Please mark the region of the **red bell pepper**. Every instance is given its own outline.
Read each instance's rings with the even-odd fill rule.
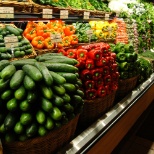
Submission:
[[[107,62],[109,61],[105,60],[107,59],[103,57],[99,60],[95,61],[95,65],[99,67],[102,67],[108,64]]]
[[[111,66],[114,62],[114,58],[110,56],[111,57],[108,56],[106,57],[105,57],[108,62],[108,65]]]
[[[58,50],[58,53],[62,53],[61,54],[66,56],[66,54],[67,56],[66,51],[62,48]]]
[[[88,89],[87,91],[86,89],[85,95],[86,93],[85,97],[86,95],[86,99],[91,100],[95,99],[97,95],[97,91],[94,89]]]
[[[77,49],[76,54],[77,52],[77,59],[79,59],[83,60],[83,61],[87,59],[87,50],[83,49]]]
[[[85,80],[89,80],[92,79],[92,74],[90,70],[86,69],[84,69],[81,73],[81,79]]]
[[[95,60],[98,60],[102,58],[102,54],[100,50],[98,49],[93,49],[89,51],[88,54],[88,58]]]
[[[104,77],[104,81],[105,85],[106,85],[110,84],[112,80],[111,79],[111,75],[107,75]]]
[[[117,63],[113,63],[110,68],[111,73],[119,71],[118,70],[118,64]]]
[[[81,60],[82,59],[77,59],[78,63],[78,64],[75,65],[76,67],[80,69],[84,69],[85,67],[85,61]]]
[[[100,86],[97,91],[97,95],[100,97],[105,97],[106,95],[106,88],[104,86]]]
[[[78,49],[82,49],[89,50],[91,49],[91,45],[90,47],[91,44],[86,45],[78,46],[77,50]]]
[[[94,61],[91,59],[87,59],[85,63],[85,68],[89,69],[93,69],[94,67]]]
[[[107,95],[111,93],[111,88],[110,87],[112,86],[106,85],[105,84],[106,93]]]
[[[108,66],[104,66],[103,69],[103,74],[104,76],[109,74],[110,72],[110,68]]]
[[[93,80],[97,80],[101,78],[102,77],[102,73],[100,69],[98,68],[94,68],[96,69],[91,70],[92,78]]]
[[[87,80],[85,83],[85,88],[88,89],[93,89],[95,85],[95,82],[92,80]]]
[[[77,55],[76,57],[76,51],[78,50],[74,49],[69,49],[66,51],[67,57],[76,59]]]
[[[114,59],[115,62],[116,60],[116,53],[112,52],[110,54],[110,57],[111,55]]]
[[[95,87],[97,88],[104,85],[104,80],[101,78],[96,81],[95,82]]]
[[[112,80],[114,82],[118,82],[120,76],[119,72],[115,72],[111,74]]]
[[[112,90],[115,91],[118,89],[118,85],[117,82],[112,82],[111,87]]]

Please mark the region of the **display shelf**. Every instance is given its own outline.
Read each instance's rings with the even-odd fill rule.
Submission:
[[[60,154],[64,153],[71,154],[86,153],[90,154],[97,153],[111,153],[112,151],[118,144],[131,128],[136,121],[152,102],[154,99],[153,93],[154,89],[154,73],[153,73],[148,80],[141,84],[124,98],[121,101],[114,105],[114,107],[108,112],[100,118],[94,123],[92,125],[82,132],[65,147],[60,151],[57,153]]]
[[[47,18],[42,18],[43,13],[42,15],[42,13],[14,13],[14,18],[0,18],[0,20],[1,22],[6,21],[18,21],[25,20],[23,21],[32,20],[47,20]],[[105,15],[101,17],[97,15],[91,15],[90,14],[89,19],[85,19],[84,20],[83,15],[74,14],[74,15],[69,14],[67,19],[63,19],[61,20],[73,22],[74,21],[81,21],[85,22],[83,21],[96,20],[103,20],[105,19]],[[60,19],[60,13],[53,13],[52,15],[52,19]],[[117,15],[113,13],[113,15],[112,13],[109,17],[109,20],[111,20]],[[48,20],[50,20],[49,18]]]

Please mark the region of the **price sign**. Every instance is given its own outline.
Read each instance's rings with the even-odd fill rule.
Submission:
[[[51,9],[43,9],[43,13],[42,17],[45,18],[52,18],[53,10]]]
[[[119,17],[119,13],[117,11],[116,16],[117,17]]]
[[[55,43],[62,42],[61,34],[57,33],[58,34],[51,34],[50,39],[51,37],[51,41]]]
[[[90,13],[91,12],[84,12],[84,16],[83,19],[89,19]]]
[[[14,18],[14,7],[0,7],[0,18]]]
[[[68,10],[60,10],[60,18],[63,19],[68,19],[68,14],[69,16]]]
[[[93,30],[87,30],[86,33],[88,37],[91,37],[93,33]]]
[[[109,20],[109,16],[111,16],[109,14],[105,14],[105,20]]]
[[[18,46],[18,40],[17,36],[6,36],[8,37],[4,37],[5,47],[8,48],[13,48]]]

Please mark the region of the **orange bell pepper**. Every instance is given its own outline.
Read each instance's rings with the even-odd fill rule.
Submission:
[[[70,37],[69,36],[65,36],[62,40],[62,42],[64,43],[64,47],[65,45],[66,47],[70,45]]]
[[[42,36],[38,36],[34,38],[33,39],[31,43],[33,46],[39,49],[42,49],[44,46],[44,38]]]
[[[75,33],[75,27],[72,25],[68,25],[64,28],[64,32],[66,36],[69,36]]]
[[[50,37],[49,37],[45,39],[44,44],[47,49],[53,49],[54,47],[54,43],[52,42]]]
[[[41,36],[45,38],[50,37],[51,33],[50,29],[45,25],[44,26],[40,26],[36,28],[38,29],[36,31],[38,36]]]
[[[78,39],[77,35],[72,35],[70,36],[71,40],[71,45],[75,45],[78,44]]]
[[[37,24],[35,22],[31,21],[29,21],[26,26],[26,28],[36,28],[37,26]]]
[[[30,41],[35,37],[37,36],[36,31],[34,28],[26,28],[23,33],[24,36]]]
[[[57,48],[63,48],[64,44],[63,42],[58,42],[57,44]]]

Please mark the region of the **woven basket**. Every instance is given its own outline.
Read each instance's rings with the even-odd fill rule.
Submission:
[[[83,112],[82,110],[79,120],[78,125],[79,129],[81,127],[86,127],[93,123],[95,121],[99,118],[112,107],[115,97],[115,93],[116,93],[115,91],[110,94],[105,96],[106,97],[101,98],[97,98],[93,100],[85,100],[83,108]]]
[[[14,7],[14,12],[17,13],[31,13],[32,9],[32,5],[29,0],[28,0],[25,2],[12,1],[12,0],[11,1],[7,1],[3,0],[4,1],[1,0],[0,5],[0,6],[5,7]]]
[[[137,84],[138,76],[133,77],[128,79],[123,80],[119,80],[118,87],[118,89],[116,93],[115,99],[116,101],[120,101],[122,99],[130,92],[135,88]]]
[[[76,117],[60,128],[52,131],[45,136],[43,137],[39,137],[32,139],[26,140],[28,141],[9,143],[3,143],[3,140],[2,142],[4,153],[5,154],[42,154],[51,154],[56,152],[60,148],[70,141],[73,137],[75,132],[79,116],[79,113]]]

